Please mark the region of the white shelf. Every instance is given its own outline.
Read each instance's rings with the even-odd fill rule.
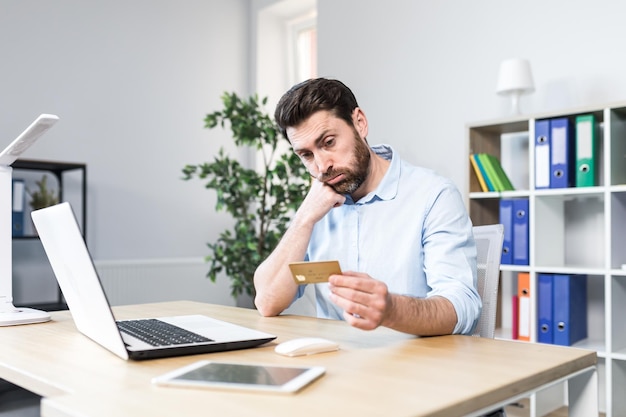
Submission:
[[[574,347],[593,350],[598,354],[601,411],[608,417],[618,417],[626,407],[626,398],[622,393],[626,380],[626,333],[623,328],[626,315],[626,266],[626,249],[623,242],[626,223],[626,101],[604,106],[589,107],[468,124],[466,128],[470,153],[488,153],[498,158],[517,190],[502,192],[482,192],[468,159],[469,181],[469,211],[474,225],[499,223],[499,202],[501,198],[528,198],[530,211],[529,234],[529,265],[502,265],[501,295],[499,315],[500,328],[496,332],[496,337],[506,339],[512,338],[512,297],[517,291],[517,272],[528,272],[531,279],[531,343],[537,340],[536,283],[538,273],[585,275],[587,280],[587,303],[588,337],[576,343]],[[581,114],[594,114],[597,127],[598,157],[597,186],[553,189],[534,189],[535,121],[566,116],[571,120]],[[543,394],[533,397],[531,415],[539,415],[546,405],[555,399]]]
[[[594,338],[588,338],[580,341],[574,344],[573,347],[582,349],[593,350],[597,352],[598,357],[605,358],[607,356],[605,347],[605,343],[604,339]]]

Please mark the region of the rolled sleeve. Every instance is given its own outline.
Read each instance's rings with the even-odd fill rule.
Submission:
[[[457,334],[472,334],[481,312],[482,304],[480,297],[477,291],[476,248],[472,232],[472,225],[466,213],[459,191],[450,183],[440,191],[427,215],[423,233],[424,253],[424,269],[429,289],[428,297],[437,295],[444,297],[450,301],[454,307],[457,317],[457,323],[453,332]]]

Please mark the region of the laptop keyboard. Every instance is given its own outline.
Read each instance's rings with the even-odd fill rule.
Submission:
[[[118,328],[122,331],[139,339],[153,346],[179,345],[200,342],[210,342],[213,340],[186,330],[174,325],[155,319],[142,319],[140,320],[126,320],[117,322]]]

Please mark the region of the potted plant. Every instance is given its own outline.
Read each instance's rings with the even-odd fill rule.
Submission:
[[[310,177],[300,160],[289,148],[279,149],[279,142],[285,140],[271,117],[265,113],[263,107],[268,102],[266,97],[260,103],[257,94],[245,100],[232,93],[222,94],[223,109],[209,114],[205,118],[205,128],[212,129],[218,127],[225,128],[228,122],[236,147],[250,147],[262,154],[262,164],[256,170],[244,167],[237,160],[226,155],[222,147],[211,162],[186,165],[183,169],[184,181],[195,177],[206,181],[205,187],[217,192],[216,210],[229,212],[236,222],[233,227],[223,231],[215,242],[207,244],[211,252],[205,258],[210,265],[207,275],[214,283],[219,273],[224,272],[231,281],[231,295],[235,298],[243,294],[254,296],[253,274],[256,268],[274,249],[284,233],[292,216],[303,200],[310,185]]]
[[[48,188],[47,179],[47,175],[44,174],[40,180],[35,182],[37,187],[35,191],[31,191],[31,190],[27,188],[26,191],[30,198],[29,203],[33,211],[35,210],[51,206],[57,204],[59,201],[58,193],[54,190]]]

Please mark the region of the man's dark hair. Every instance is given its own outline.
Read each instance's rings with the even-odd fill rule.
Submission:
[[[318,111],[325,110],[346,121],[349,125],[353,125],[352,116],[353,111],[358,105],[355,97],[351,90],[340,81],[322,78],[317,78],[302,82],[294,86],[282,96],[275,110],[275,119],[282,134],[287,138],[286,128],[296,126]]]

